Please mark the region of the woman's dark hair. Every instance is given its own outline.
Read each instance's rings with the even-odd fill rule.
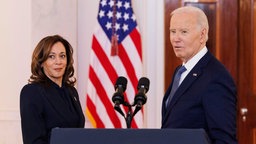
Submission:
[[[65,72],[63,76],[63,83],[73,87],[76,81],[77,80],[73,77],[74,75],[74,71],[73,62],[74,64],[73,55],[73,49],[69,42],[62,37],[58,35],[54,35],[52,36],[48,36],[44,38],[39,42],[35,48],[32,56],[31,69],[32,75],[30,76],[29,83],[47,83],[48,79],[46,75],[45,75],[42,66],[41,68],[42,63],[46,61],[47,60],[50,53],[52,47],[55,43],[60,42],[64,45],[66,51],[67,59],[67,64]]]

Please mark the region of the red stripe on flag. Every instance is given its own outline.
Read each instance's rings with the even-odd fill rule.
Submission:
[[[124,94],[125,100],[128,100],[126,93],[129,93],[129,95],[135,95],[137,88],[138,78],[142,76],[142,53],[141,40],[135,16],[133,12],[131,4],[131,0],[118,0],[118,3],[114,2],[113,5],[107,4],[110,0],[106,1],[101,1],[99,4],[99,9],[97,18],[98,22],[96,30],[93,35],[92,42],[92,49],[93,53],[89,69],[89,77],[90,81],[93,86],[89,85],[88,90],[93,87],[93,93],[87,96],[91,104],[91,113],[97,113],[93,114],[88,113],[87,115],[90,115],[92,120],[98,121],[107,128],[115,127],[116,128],[121,128],[123,122],[120,118],[118,114],[114,109],[112,103],[112,97],[113,93],[106,93],[113,90],[104,88],[113,88],[105,85],[111,83],[114,85],[118,76],[124,76],[129,78],[129,82],[131,82],[126,85],[133,85],[128,88]],[[111,39],[115,34],[118,39],[118,54],[113,57],[110,56],[110,49]],[[142,119],[134,119],[132,122],[131,127],[134,128],[143,127]],[[141,111],[136,114],[140,116],[138,118],[143,118],[143,112]],[[125,15],[121,15],[121,21],[117,16],[118,13],[125,13]],[[128,110],[126,106],[121,105],[126,113],[127,115]],[[108,13],[113,13],[113,17],[109,17]],[[108,112],[104,115],[98,112],[103,112]],[[132,93],[127,91],[133,88]],[[96,65],[94,62],[98,62],[100,66]],[[104,121],[104,117],[105,118],[111,121]],[[127,36],[131,38],[125,41]],[[99,110],[99,108],[104,108],[104,110]],[[101,74],[106,76],[102,78]],[[94,90],[98,94],[94,94]],[[128,4],[131,7],[127,8]],[[119,24],[120,28],[117,27]]]
[[[104,52],[101,46],[98,42],[95,36],[93,36],[93,42],[92,47],[95,53],[102,64],[102,65],[107,73],[112,83],[115,84],[115,82],[118,76],[116,72],[108,58]]]
[[[93,118],[96,123],[96,127],[99,128],[105,128],[105,127],[97,112],[96,113],[96,108],[94,104],[91,100],[89,96],[87,94],[87,98],[86,103],[87,107],[91,114]]]
[[[130,36],[133,42],[134,43],[140,57],[140,58],[142,62],[142,52],[141,43],[141,39],[140,34],[136,28],[130,33]]]
[[[132,59],[132,56],[129,57],[126,52],[125,49],[122,44],[119,45],[119,49],[120,51],[119,56],[123,64],[124,65],[130,80],[132,83],[132,85],[135,91],[137,91],[137,86],[138,80],[136,76],[135,70],[130,60],[131,57]],[[138,127],[135,121],[133,119],[132,124],[132,128],[138,128]],[[126,111],[127,113],[127,109],[125,109]]]
[[[125,67],[126,70],[130,80],[132,83],[134,89],[137,90],[137,86],[138,80],[136,75],[135,70],[131,62],[130,58],[132,58],[132,56],[129,57],[126,52],[125,49],[121,43],[119,46],[120,53],[119,54],[119,55],[122,62]]]
[[[104,68],[108,74],[110,78],[112,78],[111,80],[113,84],[114,85],[117,78],[118,77],[116,72],[112,65],[111,64],[109,60],[102,49],[94,35],[93,40],[93,49]],[[125,66],[127,65],[126,70],[129,76],[133,78],[134,79],[129,78],[133,81],[133,86],[136,91],[137,88],[136,83],[138,83],[138,80],[136,78],[135,71],[131,63],[127,54],[124,50],[124,48],[120,45],[118,46],[123,48],[122,50],[120,47],[120,51],[119,56],[121,59],[123,58],[123,62]],[[135,121],[132,121],[132,128],[138,128],[138,127]],[[124,97],[127,101],[128,99],[125,93],[124,96]],[[128,112],[128,108],[127,110],[125,106],[124,108],[126,112]],[[128,61],[129,59],[129,63]],[[115,76],[115,80],[114,78]]]
[[[112,103],[111,103],[105,90],[100,81],[92,67],[90,65],[90,70],[89,77],[91,80],[95,88],[97,88],[97,93],[100,99],[104,105],[108,114],[110,119],[111,119],[112,122],[116,129],[117,128],[121,128],[121,124],[118,117],[117,116],[113,107]]]

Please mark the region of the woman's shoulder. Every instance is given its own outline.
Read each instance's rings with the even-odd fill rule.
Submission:
[[[43,102],[44,100],[42,91],[43,91],[42,87],[43,87],[42,85],[34,83],[30,83],[32,84],[28,84],[24,85],[20,93],[20,106],[24,108],[26,107],[27,108],[31,108],[31,105],[34,109],[36,107],[38,109],[43,107]]]
[[[24,85],[22,89],[22,91],[25,90],[30,90],[37,89],[42,86],[39,85],[41,84],[33,83],[29,83],[25,85]]]
[[[22,89],[21,90],[21,95],[28,95],[41,93],[39,92],[41,91],[43,86],[37,83],[31,83],[24,85]]]

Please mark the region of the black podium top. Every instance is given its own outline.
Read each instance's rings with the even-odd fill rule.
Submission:
[[[52,130],[51,140],[51,144],[210,144],[209,140],[206,133],[203,129],[93,129],[71,128],[57,128]]]

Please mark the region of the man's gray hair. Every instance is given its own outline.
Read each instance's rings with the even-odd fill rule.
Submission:
[[[193,13],[197,15],[197,19],[198,23],[201,27],[201,28],[205,28],[206,30],[206,42],[208,39],[209,25],[207,17],[205,13],[199,8],[192,6],[183,6],[185,7],[181,7],[174,10],[171,14],[172,17],[174,14],[183,13]]]

